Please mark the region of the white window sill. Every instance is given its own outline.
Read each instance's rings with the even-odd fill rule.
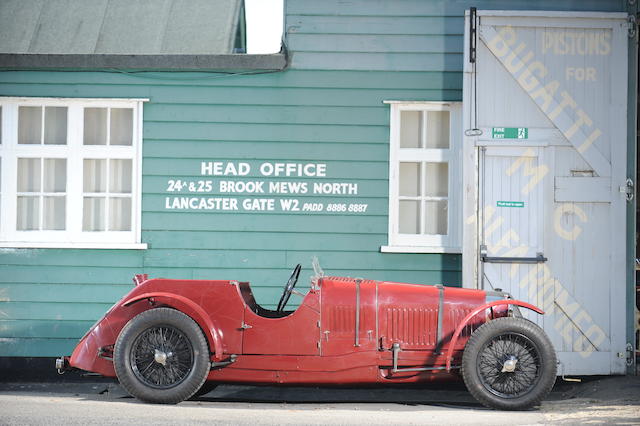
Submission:
[[[458,247],[439,247],[417,246],[380,246],[380,252],[385,253],[443,253],[460,254],[462,253],[462,249]]]
[[[0,248],[58,248],[81,249],[117,249],[140,250],[148,249],[147,243],[76,243],[54,242],[0,242]]]

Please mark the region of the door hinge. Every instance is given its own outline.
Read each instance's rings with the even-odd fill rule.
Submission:
[[[619,188],[619,192],[626,195],[625,196],[626,200],[629,201],[633,200],[635,193],[635,186],[634,182],[631,178],[627,178],[625,184],[621,185]]]
[[[635,353],[633,345],[631,343],[627,343],[626,348],[626,365],[628,366],[632,366],[634,362],[635,357],[634,355]]]
[[[637,19],[635,15],[634,15],[629,14],[627,18],[628,33],[628,37],[633,39],[636,35],[637,31]]]
[[[244,330],[251,329],[252,327],[252,326],[243,322],[240,328],[240,329]]]

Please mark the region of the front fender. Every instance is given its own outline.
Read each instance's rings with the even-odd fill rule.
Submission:
[[[214,361],[219,361],[223,359],[223,355],[224,349],[219,329],[214,322],[203,308],[192,300],[183,296],[172,293],[164,292],[152,292],[141,294],[126,300],[122,305],[129,306],[135,303],[143,300],[152,299],[158,304],[169,306],[182,312],[190,317],[199,324],[205,335],[205,336],[214,355],[213,357]]]
[[[454,348],[462,331],[468,322],[476,315],[484,310],[495,306],[506,305],[513,305],[523,307],[531,310],[540,314],[544,314],[544,311],[533,305],[526,302],[508,299],[498,300],[487,303],[476,308],[467,315],[457,327],[450,341],[446,357],[446,371],[449,372],[451,368],[452,357]]]

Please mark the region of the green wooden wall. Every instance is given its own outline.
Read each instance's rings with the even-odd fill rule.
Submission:
[[[301,282],[308,281],[311,257],[316,255],[327,273],[430,284],[460,285],[461,275],[460,255],[412,254],[382,254],[378,248],[387,243],[389,111],[383,100],[461,100],[463,12],[470,5],[495,9],[531,8],[530,1],[473,2],[364,0],[351,2],[287,0],[286,5],[287,45],[291,55],[291,68],[281,73],[231,75],[215,73],[26,71],[0,72],[0,96],[150,98],[144,108],[143,157],[142,241],[150,245],[143,250],[0,249],[0,356],[55,356],[69,354],[82,333],[131,287],[132,275],[146,272],[152,277],[247,280],[253,283],[258,302],[273,307],[294,264],[302,263],[307,269]],[[171,211],[164,208],[168,179],[198,179],[200,161],[246,161],[255,165],[265,161],[326,162],[330,181],[359,183],[359,196],[295,196],[303,200],[344,201],[370,204],[366,214],[221,212]],[[545,2],[537,7],[550,9],[577,4],[583,10],[618,10],[622,2],[589,1],[583,2]]]

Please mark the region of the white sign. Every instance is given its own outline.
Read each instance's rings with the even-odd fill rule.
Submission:
[[[298,198],[281,198],[282,195],[328,196],[337,195],[357,196],[359,192],[358,183],[338,182],[310,182],[291,180],[286,178],[327,178],[327,165],[323,163],[305,163],[263,162],[255,168],[248,162],[202,161],[200,165],[200,174],[203,179],[168,179],[166,191],[173,195],[165,197],[165,209],[170,210],[237,211],[269,211],[292,212],[365,213],[369,205],[350,201],[334,200],[325,202],[309,201]],[[267,181],[262,178],[283,178],[283,180]],[[239,177],[247,179],[227,179],[226,177]],[[220,177],[220,179],[208,179],[209,176]],[[233,195],[242,195],[238,199]]]

